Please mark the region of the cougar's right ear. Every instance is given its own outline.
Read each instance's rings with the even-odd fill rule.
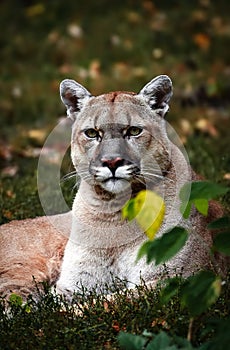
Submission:
[[[62,102],[63,102],[67,109],[67,114],[70,119],[75,120],[76,114],[76,113],[80,111],[87,100],[92,96],[88,90],[86,89],[81,85],[75,81],[70,79],[66,79],[61,82],[60,87],[60,94]]]

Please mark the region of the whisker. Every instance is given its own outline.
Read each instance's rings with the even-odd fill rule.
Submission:
[[[163,180],[167,182],[173,182],[173,180],[163,176],[163,175],[156,174],[152,173],[146,172],[143,171],[141,174],[145,179],[151,181],[155,179],[158,179]]]
[[[93,178],[90,177],[92,176],[87,175],[83,175],[83,177],[81,174],[80,179],[86,181]]]
[[[144,178],[149,178],[147,179],[156,178],[163,180],[164,178],[164,176],[162,175],[150,172],[148,172],[142,171],[141,174]]]
[[[71,191],[73,192],[76,188],[78,189],[80,185],[80,181],[77,181],[74,185]]]
[[[77,173],[76,171],[76,170],[69,173],[64,175],[60,180],[60,182],[63,182],[68,180],[74,177],[76,177]]]
[[[151,177],[155,177],[160,179],[164,179],[164,176],[158,174],[150,173],[142,172],[142,176],[147,177],[148,175],[151,179]]]
[[[157,168],[151,167],[143,167],[142,170],[142,172],[157,173],[162,173],[162,171],[158,166]],[[163,171],[165,175],[166,174],[167,174],[171,172],[171,170],[165,170]]]
[[[138,176],[135,176],[135,177],[139,183],[143,184],[145,187],[146,184],[144,180]]]
[[[155,166],[150,166],[152,167],[142,167],[142,172],[143,172],[147,171],[145,172],[156,173],[162,173],[162,171],[159,166],[153,167]]]

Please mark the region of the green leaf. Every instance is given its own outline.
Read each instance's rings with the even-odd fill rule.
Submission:
[[[219,184],[214,183],[206,181],[196,181],[191,183],[191,191],[189,200],[201,199],[205,199],[209,200],[214,199],[228,192],[229,190],[228,188]]]
[[[184,218],[187,219],[188,219],[191,211],[192,206],[192,202],[184,203],[182,202],[181,206],[180,207],[180,211]]]
[[[188,237],[188,233],[187,232],[184,228],[178,227],[174,227],[173,229],[167,232],[160,238],[159,239],[159,243],[157,248],[156,257],[156,265],[163,263],[170,259],[178,253],[184,245]]]
[[[229,190],[227,187],[214,183],[206,181],[195,181],[191,183],[187,183],[181,188],[179,198],[180,196],[181,202],[180,210],[184,218],[187,219],[191,211],[192,205],[193,203],[199,212],[206,216],[208,212],[208,201],[216,198],[228,192]],[[187,195],[191,189],[190,196]]]
[[[120,332],[118,336],[118,340],[120,347],[126,350],[142,350],[145,345],[147,341],[147,339],[142,336],[136,335],[131,334],[123,332]]]
[[[214,240],[213,245],[214,250],[216,250],[220,252],[226,254],[224,255],[230,256],[230,232],[225,231],[227,232],[222,232],[215,236]]]
[[[118,340],[119,344],[123,349],[128,350],[140,350],[144,349],[149,350],[180,350],[178,349],[190,350],[194,349],[191,344],[185,338],[177,337],[178,336],[171,337],[166,333],[162,331],[159,334],[155,335],[151,333],[144,331],[142,336],[121,332],[119,333]]]
[[[198,346],[200,347],[195,349],[197,350],[212,350],[210,348],[210,344],[209,343],[205,343],[200,346]],[[216,348],[215,350],[217,350]]]
[[[191,188],[192,182],[188,182],[184,184],[180,190],[179,197],[183,203],[185,203],[189,200],[191,192]]]
[[[208,229],[219,229],[230,228],[230,217],[226,216],[222,217],[208,224]]]
[[[217,330],[213,338],[210,342],[210,344],[208,348],[208,350],[224,350],[229,349],[230,338],[229,333],[230,335],[230,318],[226,318],[228,319],[223,319],[218,322],[217,326]]]
[[[154,260],[156,265],[163,263],[172,258],[184,245],[187,239],[188,235],[187,231],[183,228],[179,227],[174,227],[173,229],[167,232],[161,237],[154,240],[146,244],[146,241],[140,249],[138,253],[138,257],[142,257],[145,253],[147,256],[147,262],[148,264]]]
[[[149,240],[143,243],[143,244],[139,249],[137,256],[137,261],[143,257],[145,254],[146,256],[146,260],[147,264],[148,264],[154,260],[156,256],[155,255],[157,251],[159,242],[159,239],[154,239],[156,240],[152,241]]]
[[[148,345],[146,348],[146,350],[177,350],[178,348],[177,346],[173,345],[172,344],[172,340],[166,333],[162,331],[156,336],[154,338]]]
[[[196,208],[199,212],[205,216],[207,216],[208,212],[208,200],[206,199],[195,199],[194,202],[194,204]]]
[[[167,304],[171,298],[177,294],[179,290],[180,284],[181,286],[181,280],[177,277],[173,277],[175,278],[171,278],[165,283],[167,283],[166,287],[161,290],[161,301],[163,304]]]
[[[14,293],[12,293],[9,298],[9,301],[11,305],[20,306],[22,306],[23,302],[23,301],[22,297]]]
[[[134,208],[135,200],[136,199],[130,199],[125,205],[122,209],[122,214],[123,218],[127,218],[130,221],[134,219],[136,215],[135,206]]]
[[[141,245],[141,247],[139,249],[137,256],[137,257],[136,261],[140,260],[143,256],[148,254],[148,253],[151,248],[153,241],[148,241],[150,240],[146,241]]]
[[[160,244],[160,240],[158,239],[153,240],[155,241],[150,241],[151,245],[150,243],[146,248],[146,260],[147,264],[149,264],[154,260],[156,260],[158,248]]]
[[[198,315],[207,310],[209,306],[213,304],[216,301],[220,294],[221,286],[221,282],[220,278],[213,273],[209,271],[202,271],[197,274],[189,278],[188,278],[186,282],[182,288],[182,305],[187,306],[191,315],[194,316]]]
[[[146,234],[150,240],[154,239],[156,233],[159,229],[163,220],[165,212],[165,205],[163,199],[155,193],[151,191],[147,190],[145,191],[140,191],[137,196],[126,203],[122,210],[122,214],[124,218],[131,220],[135,218],[138,223]]]
[[[197,350],[197,348],[193,348],[192,344],[185,338],[184,338],[174,335],[173,338],[175,342],[178,346],[178,349],[183,350],[195,350],[195,349]]]

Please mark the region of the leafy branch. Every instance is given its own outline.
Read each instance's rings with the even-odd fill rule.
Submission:
[[[144,332],[141,336],[124,333],[120,333],[119,338],[120,345],[125,349],[171,350],[180,349],[183,344],[183,349],[194,349],[191,344],[193,324],[195,318],[207,311],[210,306],[215,303],[220,295],[222,281],[220,277],[211,271],[201,271],[196,274],[182,281],[178,277],[170,278],[166,281],[166,285],[162,290],[161,295],[162,305],[166,305],[174,295],[179,295],[181,307],[187,308],[190,317],[187,340],[181,338],[176,340],[171,338],[165,333],[161,332],[157,335]],[[189,233],[183,228],[177,226],[166,232],[160,238],[154,238],[163,221],[165,212],[165,206],[163,200],[156,193],[149,191],[143,191],[135,198],[130,200],[123,209],[123,217],[129,220],[136,219],[139,224],[149,239],[141,246],[138,253],[137,260],[145,256],[148,264],[154,261],[155,265],[161,264],[167,261],[177,254],[183,247],[188,239]],[[217,198],[227,193],[228,188],[217,184],[205,181],[197,181],[185,185],[181,190],[180,194],[181,204],[180,208],[184,218],[188,220],[193,206],[205,217],[208,213],[209,201]],[[212,248],[210,254],[216,251],[224,254],[230,256],[230,217],[221,217],[208,225],[208,229],[222,231],[215,236]],[[215,337],[212,343],[199,347],[199,349],[212,349],[216,341]],[[188,192],[191,188],[191,191],[188,199]],[[230,328],[230,321],[227,325],[228,329]]]

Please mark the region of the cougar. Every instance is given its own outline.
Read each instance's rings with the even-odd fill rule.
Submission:
[[[172,95],[172,82],[168,76],[160,75],[144,86],[138,94],[131,92],[112,92],[95,97],[90,94],[88,90],[74,80],[66,79],[60,85],[61,100],[65,104],[68,117],[72,119],[71,158],[77,173],[81,180],[79,188],[73,203],[72,212],[52,217],[56,225],[51,224],[48,217],[17,221],[1,226],[0,231],[1,235],[0,242],[1,256],[0,286],[3,296],[13,292],[24,295],[35,292],[32,276],[38,281],[48,280],[50,284],[56,284],[57,291],[70,298],[76,289],[83,284],[88,290],[94,289],[99,292],[113,283],[115,278],[127,281],[127,287],[131,287],[140,283],[142,279],[147,282],[155,282],[161,275],[164,268],[170,276],[180,272],[187,277],[201,268],[212,267],[209,250],[212,244],[212,235],[206,228],[207,221],[222,214],[219,204],[212,203],[209,208],[209,216],[205,219],[194,209],[189,219],[184,221],[180,208],[179,192],[184,184],[197,179],[197,175],[191,169],[185,155],[170,136],[167,127],[165,116],[169,108],[169,102]],[[134,219],[130,222],[122,218],[121,211],[126,202],[143,189],[153,190],[163,198],[166,206],[164,219],[156,237],[160,237],[164,232],[177,225],[189,229],[189,237],[183,249],[163,266],[147,265],[144,258],[136,262],[138,249],[147,238]]]

